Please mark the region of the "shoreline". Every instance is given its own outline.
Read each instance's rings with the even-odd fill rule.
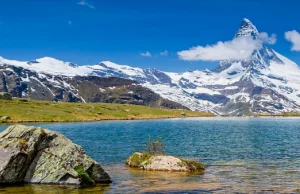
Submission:
[[[102,119],[86,120],[14,120],[0,121],[0,125],[3,124],[12,124],[31,123],[72,123],[95,122],[115,121],[134,121],[153,120],[160,120],[175,119],[179,119],[198,118],[296,118],[300,117],[300,115],[296,116],[271,115],[267,116],[266,115],[262,116],[221,116],[215,115],[217,116],[191,116],[181,117],[173,116],[144,118],[106,118]]]
[[[140,120],[170,119],[181,118],[224,118],[282,118],[291,117],[296,118],[300,117],[300,113],[283,113],[275,115],[267,114],[259,114],[243,116],[217,115],[206,112],[202,112],[180,109],[173,109],[157,108],[146,106],[127,104],[101,103],[77,103],[59,102],[37,101],[39,100],[21,99],[16,98],[12,100],[0,100],[0,113],[1,117],[0,124],[37,123],[48,123],[81,122],[90,122],[113,121]]]
[[[29,123],[65,123],[72,122],[76,123],[87,122],[92,122],[111,121],[127,121],[150,120],[160,120],[175,119],[194,118],[212,118],[217,116],[189,116],[183,117],[171,116],[167,116],[165,117],[158,117],[140,118],[106,118],[102,119],[86,120],[12,120],[0,121],[0,124],[10,124]]]

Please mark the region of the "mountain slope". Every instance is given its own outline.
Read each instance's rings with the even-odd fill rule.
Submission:
[[[103,102],[112,103],[129,104],[142,105],[154,107],[161,107],[175,109],[188,109],[188,108],[178,103],[163,98],[149,89],[138,84],[134,81],[126,79],[114,77],[105,78],[97,76],[64,76],[64,75],[44,73],[23,68],[18,66],[8,65],[0,65],[0,92],[9,92],[13,97],[26,98],[37,100],[55,101],[76,102]]]
[[[0,115],[9,115],[11,119],[5,120],[0,120],[0,123],[8,123],[31,122],[64,122],[87,121],[116,120],[150,119],[173,118],[196,117],[211,117],[215,115],[209,113],[195,112],[187,110],[171,109],[166,109],[140,106],[128,104],[94,103],[74,103],[62,102],[58,103],[54,102],[40,101],[16,98],[12,100],[6,100],[0,99]]]
[[[165,99],[179,103],[193,110],[197,110],[211,112],[219,114],[242,115],[246,115],[260,113],[268,113],[275,114],[283,112],[300,111],[300,69],[298,65],[265,45],[261,43],[260,47],[252,52],[251,56],[242,60],[228,60],[220,61],[219,66],[213,70],[198,70],[181,73],[164,72],[154,69],[146,69],[136,68],[124,65],[119,65],[108,61],[104,61],[98,64],[89,66],[79,66],[69,62],[64,62],[48,57],[27,62],[14,61],[0,58],[0,66],[9,65],[14,68],[21,67],[31,72],[36,72],[40,75],[48,74],[57,76],[68,77],[72,79],[77,76],[86,77],[94,76],[99,77],[117,77],[136,81],[141,86],[148,88]],[[249,19],[244,19],[234,37],[250,37],[254,39],[258,38],[259,32]],[[22,84],[26,79],[26,75],[19,84],[17,88],[23,88]],[[18,93],[18,89],[13,89],[11,93]],[[55,80],[48,85],[55,85]],[[10,78],[13,83],[15,78]],[[66,84],[71,84],[65,80]],[[74,88],[75,91],[79,88]]]

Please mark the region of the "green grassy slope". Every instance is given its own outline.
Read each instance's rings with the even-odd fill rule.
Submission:
[[[144,106],[140,106],[124,104],[93,103],[75,103],[53,102],[19,99],[13,99],[12,101],[6,100],[0,100],[0,116],[10,116],[12,119],[3,122],[55,122],[88,121],[113,120],[142,119],[168,118],[185,117],[194,117],[215,116],[209,113],[195,112],[183,110],[166,109],[152,108]],[[185,112],[185,115],[181,114]]]

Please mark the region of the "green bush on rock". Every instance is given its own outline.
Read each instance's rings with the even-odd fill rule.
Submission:
[[[80,166],[77,166],[73,169],[77,172],[80,179],[81,180],[81,184],[86,185],[95,185],[95,184],[94,180],[91,179],[88,173],[84,170],[83,166],[79,165]]]

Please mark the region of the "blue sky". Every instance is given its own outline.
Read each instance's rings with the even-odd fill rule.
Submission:
[[[299,21],[300,15],[299,8],[300,4],[297,0],[277,1],[245,0],[241,1],[233,0],[147,0],[89,0],[84,2],[73,0],[11,0],[9,1],[0,1],[0,56],[10,59],[23,60],[29,60],[49,56],[83,65],[92,64],[105,60],[109,60],[117,63],[146,68],[156,68],[161,70],[181,72],[181,71],[207,68],[211,69],[216,66],[217,62],[198,61],[194,62],[180,60],[177,55],[178,51],[189,49],[191,46],[214,44],[219,41],[231,40],[244,17],[248,18],[255,24],[259,31],[277,34],[277,43],[270,46],[280,53],[300,64],[300,52],[291,51],[291,43],[285,40],[284,35],[286,31],[295,30],[300,32],[300,25]],[[151,57],[141,56],[147,51],[151,53]],[[169,55],[160,55],[167,50]]]

